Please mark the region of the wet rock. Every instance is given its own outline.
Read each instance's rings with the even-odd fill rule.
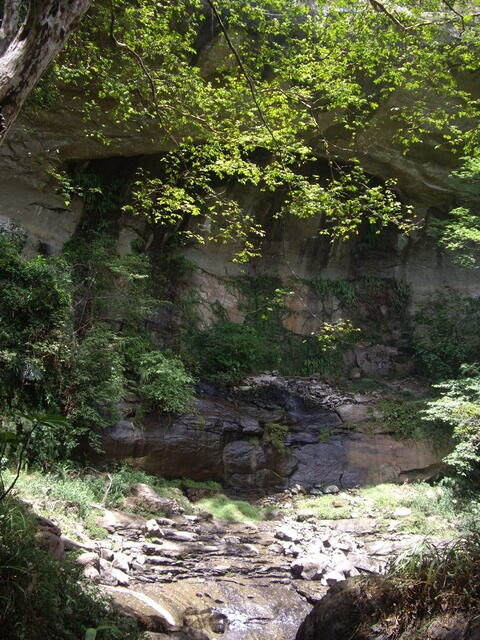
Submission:
[[[297,578],[301,578],[305,580],[316,580],[320,579],[330,563],[330,557],[325,554],[317,554],[315,555],[305,556],[298,558],[291,564],[290,569],[293,577]]]
[[[421,477],[424,469],[438,469],[439,462],[451,449],[449,442],[433,448],[428,442],[400,442],[382,432],[381,414],[375,414],[375,395],[352,395],[338,391],[325,382],[309,379],[289,379],[270,375],[251,378],[245,382],[243,391],[233,391],[231,396],[210,396],[206,393],[198,399],[198,415],[188,415],[174,420],[168,430],[164,428],[164,415],[151,413],[147,416],[142,429],[122,422],[105,432],[103,445],[107,459],[135,458],[138,467],[150,473],[171,477],[188,477],[195,480],[214,479],[232,489],[263,492],[299,486],[309,490],[314,487],[336,485],[341,488]],[[288,424],[286,451],[278,451],[272,445],[262,441],[264,426],[268,422]],[[169,504],[156,497],[149,509],[179,513],[178,504]],[[203,490],[187,488],[182,490],[194,500],[201,499]],[[362,434],[362,426],[376,417],[376,431]],[[137,502],[137,498],[130,496],[128,504]]]
[[[176,541],[185,542],[189,542],[198,539],[198,534],[188,531],[163,530],[163,536],[168,539]]]

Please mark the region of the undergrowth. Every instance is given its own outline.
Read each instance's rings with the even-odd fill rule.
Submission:
[[[0,596],[0,640],[83,640],[88,629],[105,625],[101,636],[102,640],[138,640],[142,637],[133,620],[121,615],[98,590],[82,578],[80,568],[67,557],[61,564],[55,560],[39,545],[31,513],[26,506],[8,497],[0,503],[0,582],[2,586]]]
[[[197,504],[200,508],[210,513],[215,517],[221,520],[234,521],[255,521],[262,520],[263,516],[261,511],[253,505],[245,501],[237,500],[233,500],[224,494],[218,494],[214,496],[200,500]]]
[[[480,580],[480,539],[478,533],[461,537],[446,545],[439,545],[427,540],[397,556],[391,562],[387,570],[387,575],[400,588],[401,600],[397,603],[396,614],[396,627],[400,633],[412,628],[424,619],[429,620],[436,615],[457,615],[462,611],[472,620],[479,614]]]
[[[304,496],[295,498],[295,506],[302,518],[311,516],[324,520],[335,520],[365,516],[374,517],[380,525],[386,527],[394,523],[395,529],[423,535],[440,535],[451,536],[455,530],[458,519],[457,503],[452,490],[445,486],[433,487],[426,483],[419,482],[405,485],[382,484],[363,488],[355,492],[323,495],[319,496]],[[411,512],[396,516],[397,510],[403,507]]]

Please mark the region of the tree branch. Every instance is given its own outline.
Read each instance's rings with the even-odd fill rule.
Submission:
[[[403,30],[407,29],[405,25],[393,14],[389,11],[383,3],[378,0],[369,0],[370,4],[375,11],[383,13],[396,25]]]
[[[53,59],[64,47],[72,31],[76,28],[88,9],[93,0],[32,0],[26,19],[22,24],[16,26],[15,32],[11,33],[15,23],[15,11],[20,3],[19,0],[6,0],[2,30],[8,35],[6,48],[0,54],[0,144],[15,120],[25,100],[31,92]]]
[[[381,13],[385,14],[397,27],[406,32],[410,31],[423,26],[428,26],[434,23],[431,21],[427,21],[421,22],[408,26],[398,18],[395,14],[397,12],[392,12],[388,10],[384,3],[377,0],[368,0],[368,1],[375,11]]]
[[[453,14],[460,18],[461,23],[461,27],[462,33],[465,29],[465,27],[464,16],[458,12],[448,0],[443,0],[443,2]]]
[[[13,38],[18,28],[20,4],[21,0],[5,0],[3,13],[0,30],[0,55],[2,55]]]
[[[19,478],[26,450],[32,436],[36,429],[40,426],[41,422],[40,420],[37,420],[32,427],[29,432],[23,443],[20,451],[19,458],[17,466],[16,474],[14,478],[10,483],[9,487],[6,489],[2,481],[1,493],[0,496],[0,502],[12,491]]]

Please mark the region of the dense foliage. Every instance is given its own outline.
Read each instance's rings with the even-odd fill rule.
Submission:
[[[455,291],[436,295],[423,304],[414,316],[414,323],[413,346],[420,365],[420,371],[434,382],[454,377],[459,374],[461,365],[480,361],[480,301],[476,298],[465,298]]]
[[[264,230],[240,205],[243,186],[279,194],[274,215],[315,216],[322,232],[349,238],[365,220],[378,231],[392,223],[408,227],[408,210],[396,196],[394,175],[381,185],[369,178],[362,167],[357,142],[366,126],[376,119],[388,118],[393,144],[403,144],[406,154],[423,145],[423,135],[435,136],[444,150],[474,149],[478,141],[470,119],[478,114],[475,97],[468,88],[468,79],[479,69],[473,51],[478,41],[478,16],[469,2],[455,2],[455,6],[436,0],[420,3],[408,0],[399,7],[376,1],[338,0],[334,2],[296,3],[280,0],[265,3],[232,0],[220,3],[194,0],[126,3],[120,0],[95,3],[54,69],[53,76],[77,90],[84,100],[87,120],[103,123],[95,130],[90,129],[88,135],[101,137],[106,143],[121,130],[142,130],[151,136],[162,155],[157,167],[138,171],[130,208],[176,233],[179,240],[234,240],[239,261],[258,255]],[[387,106],[395,94],[399,107]],[[428,100],[429,93],[438,95],[437,101]]]
[[[146,410],[154,409],[170,413],[182,413],[193,403],[192,380],[180,362],[165,350],[161,351],[146,329],[146,323],[156,302],[152,295],[146,293],[144,283],[149,277],[146,262],[133,256],[122,257],[105,251],[105,246],[112,246],[108,235],[97,234],[88,247],[81,241],[77,247],[69,246],[63,259],[21,256],[24,238],[15,230],[0,233],[1,252],[0,265],[0,310],[2,321],[0,332],[0,405],[2,434],[16,434],[8,442],[3,438],[1,455],[11,456],[20,451],[25,461],[37,463],[47,468],[58,460],[68,457],[80,443],[97,446],[99,432],[119,419],[119,403],[127,391],[137,393]],[[69,421],[36,420],[45,412],[63,414]]]
[[[38,409],[49,405],[59,382],[64,361],[68,358],[71,350],[71,309],[70,282],[68,270],[63,262],[41,256],[26,260],[20,255],[25,243],[25,238],[17,229],[0,231],[0,313],[2,321],[0,327],[0,399],[3,415],[23,411]]]

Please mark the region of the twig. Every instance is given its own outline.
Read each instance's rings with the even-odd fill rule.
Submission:
[[[109,482],[105,490],[103,497],[102,496],[101,506],[104,507],[106,506],[106,501],[113,482],[111,474],[107,474],[107,476],[109,480]]]
[[[229,35],[225,25],[215,5],[212,0],[207,0],[208,3],[222,31],[228,46],[236,59],[240,69],[248,84],[251,95],[262,122],[272,139],[279,153],[280,157],[282,156],[282,150],[275,136],[275,135],[266,118],[260,103],[257,97],[257,92],[253,80],[245,67],[238,51],[232,41]]]
[[[30,431],[22,446],[20,453],[19,460],[17,467],[17,471],[15,477],[8,488],[9,489],[4,489],[4,486],[2,486],[2,492],[0,496],[0,503],[11,492],[15,485],[20,475],[22,465],[23,461],[23,457],[30,440],[34,432],[41,423],[39,419],[34,425]]]
[[[458,17],[460,18],[461,24],[461,30],[465,32],[465,27],[464,16],[457,11],[448,0],[443,0],[443,2],[448,8],[453,13]]]

